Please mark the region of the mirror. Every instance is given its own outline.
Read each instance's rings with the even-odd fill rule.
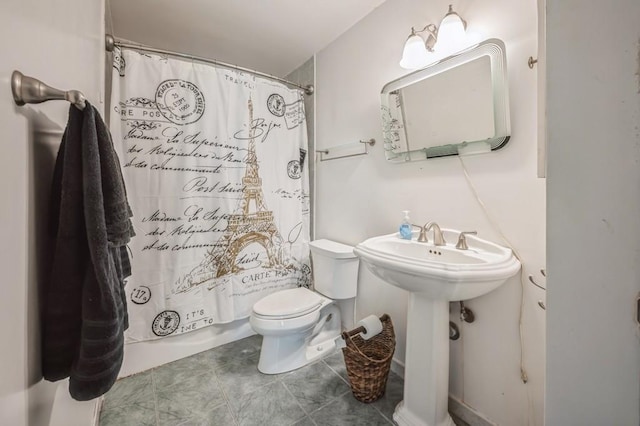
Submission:
[[[447,58],[386,84],[381,93],[384,145],[387,161],[401,162],[453,155],[481,153],[499,149],[506,145],[510,137],[510,130],[505,46],[501,40],[490,39],[451,57]]]

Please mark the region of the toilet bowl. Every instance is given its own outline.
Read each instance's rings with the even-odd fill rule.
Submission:
[[[254,304],[250,320],[251,327],[263,337],[258,368],[260,372],[267,374],[278,374],[302,367],[333,352],[341,332],[341,318],[340,311],[334,300],[351,298],[356,296],[358,260],[353,253],[353,247],[327,240],[319,240],[310,242],[315,286],[315,292],[302,287],[278,291],[263,298]]]
[[[273,293],[257,302],[254,306],[250,321],[252,328],[263,337],[258,369],[265,374],[276,374],[297,369],[317,359],[334,350],[336,346],[335,340],[340,336],[340,311],[331,300],[305,288],[294,288]],[[313,306],[303,310],[299,310],[295,307],[298,303],[287,305],[287,301],[292,301],[296,298],[302,299],[307,303],[312,302]]]

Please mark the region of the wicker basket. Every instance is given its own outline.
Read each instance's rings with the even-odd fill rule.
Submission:
[[[348,332],[343,332],[342,336],[347,346],[342,349],[349,379],[354,397],[360,401],[367,403],[375,401],[384,395],[392,358],[395,348],[395,336],[392,321],[388,315],[384,314],[380,319],[383,326],[382,332],[368,340],[364,340],[359,333],[365,330],[361,327]]]

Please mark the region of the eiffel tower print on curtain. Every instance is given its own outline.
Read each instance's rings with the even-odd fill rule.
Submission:
[[[214,248],[207,253],[201,264],[184,277],[177,285],[175,292],[185,292],[207,282],[240,272],[242,268],[237,264],[237,258],[244,248],[251,244],[256,243],[263,247],[267,255],[268,263],[262,266],[268,268],[284,268],[283,249],[283,240],[274,220],[273,211],[269,210],[264,201],[262,186],[262,180],[259,174],[259,167],[255,147],[255,127],[251,125],[254,121],[253,116],[253,105],[250,97],[248,105],[250,129],[245,173],[242,179],[242,196],[234,213],[229,215],[227,228],[222,236],[216,243]],[[209,289],[215,287],[210,285]]]

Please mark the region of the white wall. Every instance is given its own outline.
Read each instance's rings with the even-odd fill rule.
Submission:
[[[415,224],[435,220],[443,227],[465,230],[477,230],[480,236],[501,243],[501,238],[487,221],[465,182],[458,157],[450,157],[406,164],[391,164],[385,161],[382,146],[379,93],[385,83],[407,73],[398,66],[403,44],[411,28],[439,21],[446,12],[448,1],[389,0],[316,55],[317,149],[375,137],[378,142],[368,155],[317,163],[317,236],[355,245],[366,238],[396,231],[402,217],[400,210],[409,209]],[[461,0],[453,6],[469,22],[469,30],[481,30],[486,38],[498,37],[506,43],[510,93],[512,139],[506,147],[490,154],[465,158],[465,163],[482,199],[501,228],[523,257],[525,272],[545,284],[539,270],[545,267],[545,181],[536,177],[536,73],[527,67],[527,57],[536,55],[536,1],[491,0],[482,2]],[[498,290],[466,304],[476,313],[476,323],[461,325],[462,339],[451,343],[451,378],[450,393],[476,409],[489,419],[503,425],[541,425],[543,420],[544,338],[544,312],[536,303],[545,297],[543,291],[526,283],[524,310],[525,363],[530,382],[526,385],[520,381],[518,319],[521,289],[517,276]],[[387,312],[392,316],[398,334],[397,361],[404,361],[407,294],[382,282],[361,266],[357,317]],[[452,306],[452,319],[459,324],[457,304]]]
[[[41,380],[39,351],[38,286],[47,270],[42,266],[47,256],[43,242],[47,216],[47,204],[51,173],[62,130],[66,123],[67,102],[55,102],[36,106],[16,107],[13,102],[9,84],[11,72],[15,69],[41,79],[55,87],[81,90],[94,105],[101,107],[103,81],[104,35],[104,5],[102,1],[67,0],[63,2],[44,2],[36,0],[3,0],[0,4],[0,124],[3,138],[0,159],[0,198],[2,202],[0,213],[1,244],[0,269],[3,275],[0,302],[0,334],[3,340],[0,355],[0,424],[16,426],[57,424],[58,419],[65,419],[62,425],[89,424],[93,403],[75,403],[64,409],[59,409],[56,394],[58,386]],[[58,392],[60,398],[68,398],[67,393]]]
[[[640,425],[640,349],[635,304],[640,288],[640,5],[637,0],[620,0],[612,2],[590,2],[587,8],[580,0],[547,0],[548,223],[548,268],[549,272],[546,413],[546,425]]]

